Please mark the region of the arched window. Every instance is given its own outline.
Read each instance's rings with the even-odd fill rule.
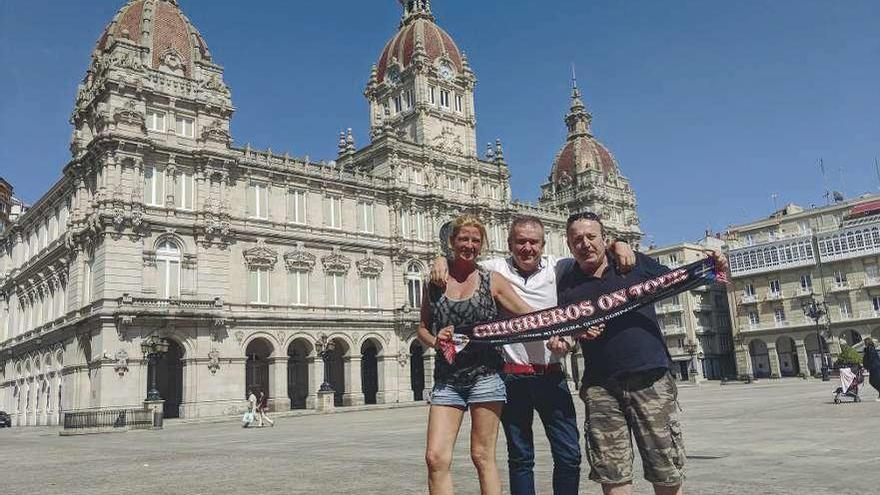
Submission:
[[[414,262],[408,264],[405,276],[405,281],[407,289],[407,301],[409,306],[413,308],[420,308],[421,304],[423,288],[423,274],[420,265]]]
[[[180,251],[178,247],[174,242],[166,240],[159,244],[156,253],[157,267],[159,274],[159,280],[158,289],[160,298],[166,299],[180,296]]]

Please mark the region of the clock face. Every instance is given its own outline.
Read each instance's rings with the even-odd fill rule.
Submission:
[[[439,66],[438,72],[441,78],[445,80],[449,81],[453,79],[455,74],[452,68],[448,64],[444,63]]]

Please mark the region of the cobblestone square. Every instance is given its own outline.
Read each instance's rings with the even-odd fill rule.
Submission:
[[[423,454],[427,407],[410,407],[324,415],[279,417],[275,428],[243,429],[234,418],[223,422],[191,424],[170,422],[163,431],[59,437],[57,428],[17,428],[0,430],[0,458],[4,473],[0,494],[135,494],[160,492],[174,494],[290,493],[295,494],[426,494]],[[701,387],[683,386],[681,392],[682,416],[689,456],[687,490],[689,494],[787,494],[878,493],[880,489],[876,472],[880,457],[876,433],[880,427],[880,403],[875,402],[872,388],[864,389],[862,404],[831,404],[832,383],[791,380],[722,386],[712,382]],[[468,456],[467,435],[459,438],[454,467],[457,493],[478,493],[477,480]],[[536,469],[540,493],[550,493],[550,454],[538,423],[538,456]],[[588,468],[585,461],[581,494],[599,494],[600,488],[585,479]],[[506,480],[505,444],[501,434],[498,459]],[[650,486],[639,480],[636,493],[650,493]]]

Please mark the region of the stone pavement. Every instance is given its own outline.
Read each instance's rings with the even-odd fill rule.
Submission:
[[[242,429],[236,421],[200,424],[169,424],[164,431],[60,437],[54,429],[0,429],[0,495],[202,494],[426,494],[423,457],[426,407],[415,407],[336,414],[279,418],[275,428]],[[686,493],[706,495],[745,494],[880,494],[880,434],[880,407],[871,388],[864,389],[865,403],[836,405],[830,404],[832,383],[791,379],[745,385],[681,387],[682,418],[689,457]],[[478,494],[477,478],[468,458],[467,435],[460,436],[454,466],[457,494]],[[538,493],[550,493],[550,454],[538,424]],[[602,490],[587,480],[585,462],[581,494],[599,494]],[[505,444],[500,434],[498,462],[506,479]],[[635,493],[652,493],[648,484],[638,479]]]

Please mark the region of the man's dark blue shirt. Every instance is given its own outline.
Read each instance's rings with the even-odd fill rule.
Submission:
[[[582,381],[584,385],[599,384],[611,378],[653,369],[670,368],[670,357],[657,318],[653,303],[636,310],[626,313],[607,322],[603,335],[591,341],[581,340],[585,361],[585,368]],[[642,253],[636,253],[636,264],[630,272],[625,274],[618,273],[612,257],[608,257],[608,266],[600,278],[585,274],[577,263],[559,277],[557,288],[559,305],[573,304],[588,299],[595,301],[600,295],[622,289],[669,272],[668,268]]]

